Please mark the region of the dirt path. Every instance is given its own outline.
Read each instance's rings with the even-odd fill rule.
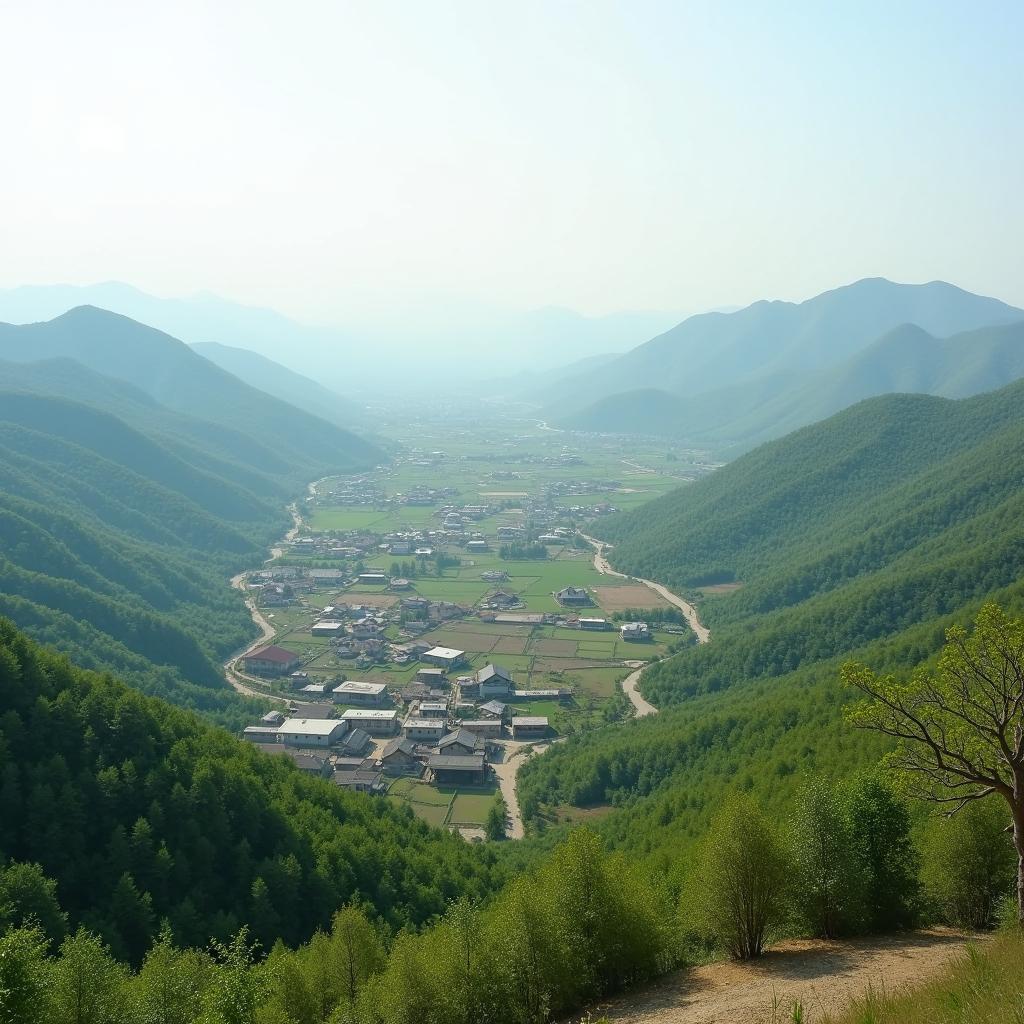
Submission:
[[[516,783],[518,772],[531,755],[531,744],[511,742],[503,743],[504,754],[501,762],[491,762],[508,813],[509,825],[507,837],[515,840],[524,838],[525,832],[516,789]],[[532,748],[539,751],[546,747]]]
[[[826,1015],[839,1013],[871,987],[889,992],[919,985],[940,974],[974,937],[947,930],[931,930],[896,936],[842,941],[796,940],[781,943],[756,963],[719,962],[673,973],[648,988],[591,1010],[593,1017],[606,1015],[610,1021],[622,1024],[764,1024],[789,1020],[794,1001],[802,1002],[806,1024],[822,1024]],[[773,1016],[773,1000],[779,1009]]]
[[[635,712],[635,717],[639,718],[658,713],[658,709],[647,701],[643,697],[638,691],[639,680],[646,662],[630,662],[629,665],[636,669],[622,681],[622,689],[633,705]]]
[[[710,631],[700,622],[697,610],[694,606],[655,581],[629,576],[612,569],[603,552],[611,547],[599,540],[583,533],[579,535],[596,549],[593,562],[595,570],[600,573],[623,579],[634,579],[650,588],[671,604],[681,610],[685,619],[696,637],[698,643],[706,643],[710,641]],[[638,691],[638,686],[643,667],[636,662],[636,670],[625,679],[622,684],[623,691],[632,703],[638,718],[657,713],[658,709],[643,698]]]

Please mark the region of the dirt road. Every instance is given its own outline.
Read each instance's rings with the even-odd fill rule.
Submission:
[[[647,701],[643,697],[638,691],[639,680],[646,663],[629,662],[629,664],[636,669],[622,681],[622,689],[633,705],[635,712],[635,717],[639,718],[658,713],[658,709]]]
[[[789,1020],[795,1000],[802,1002],[806,1024],[821,1024],[826,1014],[837,1014],[870,988],[891,991],[918,986],[941,973],[974,937],[947,930],[932,930],[896,936],[841,941],[795,940],[781,943],[756,963],[719,962],[674,973],[647,988],[591,1010],[593,1017],[604,1015],[618,1024],[764,1024]]]
[[[492,762],[492,766],[499,783],[500,790],[508,811],[509,825],[507,834],[509,839],[523,839],[525,832],[516,790],[516,779],[519,770],[534,753],[539,753],[548,748],[546,744],[536,744],[511,741],[502,744],[504,755],[501,762]]]
[[[580,536],[596,549],[593,562],[595,568],[599,573],[625,579],[634,579],[650,588],[671,604],[680,609],[685,619],[697,638],[698,643],[706,643],[710,641],[710,631],[700,622],[697,610],[694,606],[655,581],[629,576],[612,569],[603,552],[611,546],[582,532]],[[643,698],[638,691],[638,686],[643,667],[636,663],[636,670],[625,679],[622,684],[623,691],[632,703],[638,718],[657,713],[658,709]]]

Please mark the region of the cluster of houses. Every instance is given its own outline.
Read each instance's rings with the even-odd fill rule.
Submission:
[[[269,751],[290,756],[304,771],[329,779],[341,787],[371,793],[385,793],[391,777],[401,776],[421,778],[436,784],[480,785],[488,780],[488,760],[496,742],[510,738],[519,741],[543,740],[549,733],[548,717],[515,714],[512,705],[515,700],[569,697],[567,690],[533,691],[517,690],[509,670],[492,663],[471,676],[462,676],[442,699],[413,699],[403,720],[383,684],[350,680],[331,686],[310,683],[300,689],[304,696],[346,706],[338,718],[321,714],[315,705],[303,704],[290,718],[278,711],[269,712],[258,724],[245,728],[243,737]],[[457,664],[459,652],[438,648],[432,653],[436,660],[447,665]],[[437,668],[439,680],[447,669]]]

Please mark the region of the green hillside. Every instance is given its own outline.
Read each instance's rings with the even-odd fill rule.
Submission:
[[[360,426],[361,412],[357,405],[313,380],[253,351],[212,342],[201,342],[191,345],[194,351],[251,386],[315,415],[337,426],[346,427]]]
[[[582,410],[557,420],[565,427],[590,431],[640,433],[748,448],[829,416],[861,400],[887,393],[922,393],[955,398],[969,396],[1002,387],[1024,375],[1024,320],[1013,324],[983,328],[940,339],[909,323],[894,329],[846,362],[811,373],[797,371],[763,378],[700,395],[684,397],[657,390],[630,392],[603,398]]]
[[[293,491],[324,473],[356,470],[375,464],[383,455],[374,445],[312,414],[255,389],[199,355],[188,346],[166,334],[119,315],[83,305],[47,322],[23,325],[0,324],[0,360],[17,363],[70,358],[101,375],[131,385],[172,412],[196,420],[225,432],[221,445],[230,445],[238,436],[259,438],[262,448],[273,457],[265,471],[278,474]]]
[[[570,741],[525,767],[520,784],[526,810],[539,823],[546,806],[624,804],[602,826],[618,843],[651,852],[693,839],[725,790],[739,786],[781,806],[792,789],[792,777],[811,767],[841,776],[878,758],[878,742],[851,732],[841,721],[838,666],[850,656],[878,668],[908,668],[938,651],[946,625],[967,621],[989,596],[1018,611],[1024,604],[1024,488],[1024,383],[960,402],[915,395],[875,398],[744,456],[704,480],[592,528],[616,546],[610,557],[616,567],[694,594],[713,639],[653,666],[642,678],[642,693],[663,710],[659,716]],[[740,584],[726,592],[701,593],[700,588],[723,583]]]
[[[138,963],[165,918],[179,943],[203,946],[211,935],[226,942],[245,923],[268,950],[276,937],[294,945],[330,923],[333,912],[349,901],[359,902],[390,927],[417,926],[444,911],[446,900],[463,895],[480,898],[499,883],[492,855],[444,832],[433,830],[388,802],[346,792],[301,773],[289,759],[270,756],[183,711],[137,693],[113,679],[86,672],[30,642],[7,622],[0,623],[0,861],[36,862],[57,885],[57,897],[73,928],[82,922],[110,942],[117,956]]]
[[[218,663],[252,636],[253,626],[240,596],[226,586],[228,576],[250,562],[285,528],[287,517],[277,499],[263,498],[194,464],[110,414],[68,400],[18,392],[0,392],[0,611],[33,636],[75,657],[85,667],[121,672],[137,687],[237,724],[251,714],[251,703],[236,696],[223,679]]]

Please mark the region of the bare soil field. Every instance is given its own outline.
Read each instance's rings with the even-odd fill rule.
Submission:
[[[525,654],[527,639],[516,636],[502,636],[497,640],[490,653],[497,654],[520,655]]]
[[[610,1021],[625,1024],[768,1024],[774,1020],[787,1021],[795,1001],[802,1002],[806,1024],[821,1024],[827,1015],[837,1014],[870,988],[890,992],[915,987],[940,974],[965,947],[967,942],[986,939],[942,928],[893,936],[838,941],[792,940],[781,943],[755,963],[723,961],[673,973],[646,989],[592,1009],[593,1016],[606,1015]]]
[[[654,591],[644,585],[630,585],[593,587],[592,591],[597,601],[606,612],[613,613],[632,608],[658,608],[669,607],[669,603]]]

